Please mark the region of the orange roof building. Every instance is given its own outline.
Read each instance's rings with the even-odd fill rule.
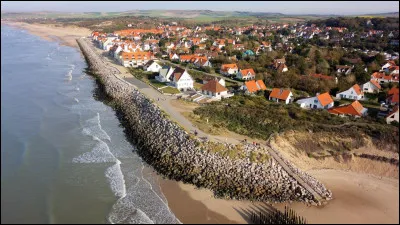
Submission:
[[[363,83],[362,89],[363,87],[363,92],[370,93],[380,92],[378,91],[381,89],[381,85],[375,80],[371,80],[369,81],[364,84]]]
[[[283,101],[287,104],[288,104],[292,101],[293,95],[291,91],[287,89],[285,89],[273,88],[273,89],[269,96],[269,100],[276,101],[276,102]]]
[[[383,83],[396,82],[398,83],[399,81],[399,75],[398,73],[394,73],[386,75],[385,73],[377,72],[376,72],[371,75],[371,80],[374,80],[381,84]]]
[[[344,98],[346,99],[359,100],[363,100],[364,98],[364,93],[361,88],[357,83],[347,90],[336,94],[336,98],[340,99]]]
[[[154,59],[154,55],[150,52],[144,52],[140,51],[132,52],[127,52],[121,51],[120,54],[120,60],[122,65],[126,67],[130,66],[135,67],[142,66],[148,62],[150,60]]]
[[[295,102],[297,103],[303,108],[323,109],[328,109],[333,107],[334,105],[334,101],[327,91],[326,93],[321,94],[317,94],[317,96],[309,98],[301,99]]]
[[[250,80],[255,79],[256,74],[252,68],[248,69],[243,69],[238,71],[240,72],[238,72],[236,77],[239,79],[246,80]]]
[[[399,105],[399,88],[393,87],[389,90],[388,94],[388,98],[387,96],[386,102],[393,105]]]
[[[333,108],[327,111],[333,114],[340,115],[344,116],[349,115],[357,117],[366,116],[367,114],[367,109],[363,107],[359,101],[354,101],[353,103],[346,105]]]
[[[261,90],[266,90],[266,87],[263,81],[261,80],[256,80],[258,81],[252,80],[250,81],[246,81],[244,87],[244,91],[245,89],[246,93],[254,93]]]
[[[235,64],[222,64],[221,67],[221,74],[226,75],[228,75],[237,74],[238,70],[238,66]]]

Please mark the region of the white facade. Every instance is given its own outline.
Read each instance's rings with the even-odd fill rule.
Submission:
[[[152,64],[147,67],[144,67],[145,70],[149,72],[159,72],[162,67],[156,62],[154,61]]]
[[[293,95],[291,91],[287,98],[288,99],[284,100],[285,104],[289,104],[291,100],[293,97]],[[283,101],[283,100],[271,97],[269,97],[269,100],[277,102],[282,101]]]
[[[159,72],[159,75],[155,77],[156,80],[160,82],[168,82],[170,77],[174,70],[174,68],[168,67],[163,67],[165,68],[161,68]]]
[[[242,70],[240,71],[236,74],[236,78],[246,80],[251,80],[255,79],[255,74],[251,74],[250,71],[246,74],[245,73],[244,75]]]
[[[340,99],[345,98],[345,99],[360,100],[364,100],[364,95],[362,92],[359,96],[357,93],[352,86],[351,88],[347,90],[336,94],[336,98]]]
[[[237,74],[238,70],[237,68],[230,68],[225,72],[226,71],[221,71],[221,74],[226,75],[230,75]]]
[[[193,82],[194,82],[192,77],[185,71],[181,76],[178,81],[176,81],[174,76],[172,84],[179,90],[184,89],[182,90],[193,89]]]
[[[175,54],[171,57],[169,58],[172,60],[179,60],[180,59],[178,55],[176,54]]]
[[[387,117],[386,116],[386,120],[387,124],[389,124],[394,121],[400,122],[399,121],[399,111],[397,108],[397,111],[391,114]]]
[[[372,93],[379,92],[379,88],[374,85],[374,84],[369,81],[368,82],[362,85],[362,88],[363,92],[370,93]]]
[[[329,103],[328,105],[322,106],[321,102],[318,100],[317,96],[313,97],[298,100],[298,101],[295,102],[300,105],[301,108],[305,108],[320,109],[328,109],[333,107],[334,106],[334,102]]]

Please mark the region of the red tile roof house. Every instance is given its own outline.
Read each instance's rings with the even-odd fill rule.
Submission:
[[[328,109],[333,107],[334,105],[334,101],[327,91],[326,93],[320,94],[318,94],[314,97],[309,98],[301,99],[295,102],[299,104],[301,108],[305,108],[322,109]]]
[[[357,83],[347,90],[336,94],[336,98],[340,99],[345,98],[345,99],[360,100],[364,100],[364,94],[361,88]]]
[[[395,105],[399,105],[399,88],[394,87],[390,89],[388,93],[388,98],[387,96],[386,101],[388,104]]]
[[[250,81],[246,81],[244,85],[240,88],[245,91],[246,94],[252,94],[258,91],[262,90],[266,90],[266,87],[263,81],[261,80],[254,81],[256,80],[252,80]]]
[[[238,71],[238,68],[236,64],[222,64],[221,66],[220,73],[223,75],[227,76],[236,75]]]
[[[367,108],[364,108],[359,101],[354,101],[353,103],[346,105],[328,109],[328,112],[334,114],[341,116],[346,116],[351,115],[349,116],[359,117],[366,116],[368,111]]]
[[[398,83],[399,81],[399,74],[391,74],[387,75],[384,73],[376,72],[371,75],[371,80],[374,80],[381,84],[385,83],[396,82]]]
[[[244,80],[251,80],[255,79],[256,74],[252,68],[248,69],[245,69],[239,70],[238,74],[237,72],[236,78]]]
[[[212,98],[219,99],[226,97],[230,97],[230,95],[228,93],[228,89],[227,89],[222,85],[219,83],[217,79],[214,79],[209,81],[201,87],[201,90],[202,94],[207,95],[207,96]]]
[[[280,102],[281,101],[285,102],[285,104],[290,104],[293,99],[293,95],[291,91],[287,89],[285,89],[273,88],[273,89],[269,96],[269,100],[271,100],[276,102]]]
[[[381,87],[379,83],[374,80],[371,80],[362,85],[364,93],[378,93],[381,89]]]

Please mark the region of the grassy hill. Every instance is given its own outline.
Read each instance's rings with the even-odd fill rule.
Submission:
[[[50,19],[59,18],[108,18],[126,16],[144,16],[164,18],[171,18],[184,19],[207,22],[230,19],[249,19],[253,20],[260,19],[267,19],[273,22],[292,22],[294,21],[299,22],[307,20],[317,19],[327,17],[337,17],[334,15],[319,15],[315,14],[297,15],[286,15],[281,13],[259,12],[231,11],[193,10],[128,10],[130,11],[118,12],[85,12],[81,13],[63,12],[51,12],[47,11],[37,12],[1,12],[1,19],[46,18]],[[399,12],[392,12],[390,13],[386,13],[366,15],[360,15],[364,17],[399,17]]]

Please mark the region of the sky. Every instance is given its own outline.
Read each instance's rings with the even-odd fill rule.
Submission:
[[[65,12],[115,12],[133,10],[201,10],[224,11],[241,11],[264,12],[268,12],[290,14],[331,14],[342,15],[397,12],[399,11],[399,1],[343,1],[341,2],[335,1],[267,1],[263,2],[259,1],[175,1],[127,1],[123,2],[119,1],[93,1],[95,2],[84,1],[1,1],[1,10],[8,12],[56,11]]]

